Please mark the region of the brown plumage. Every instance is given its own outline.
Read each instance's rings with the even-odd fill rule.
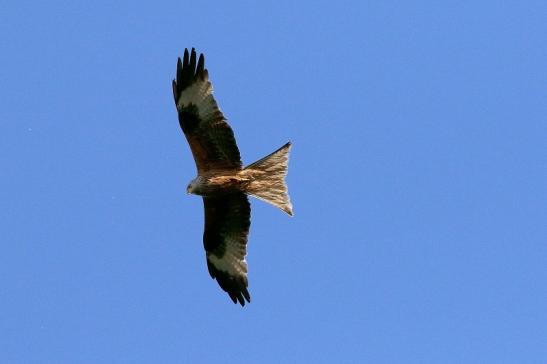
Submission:
[[[253,196],[269,203],[292,215],[292,207],[285,182],[291,143],[286,144],[271,154],[248,166],[243,169],[240,155],[233,132],[219,108],[212,94],[212,88],[202,53],[197,60],[194,48],[190,53],[185,49],[183,60],[178,59],[176,79],[172,83],[175,102],[178,113],[179,123],[186,137],[196,163],[198,175],[188,186],[187,192],[202,196],[204,202],[205,222],[203,239],[209,273],[228,294],[235,304],[239,302],[242,306],[250,300],[247,275],[246,248],[250,224],[250,206],[247,195]]]

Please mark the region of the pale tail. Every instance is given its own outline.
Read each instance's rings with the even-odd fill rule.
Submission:
[[[293,215],[292,206],[285,181],[288,170],[288,160],[291,143],[289,142],[269,155],[253,163],[245,168],[242,173],[248,175],[250,181],[246,189],[246,193],[271,204],[281,209],[291,216]]]

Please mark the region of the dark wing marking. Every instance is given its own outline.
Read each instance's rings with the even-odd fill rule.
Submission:
[[[216,197],[203,197],[205,214],[204,245],[206,252],[208,270],[212,278],[216,279],[221,288],[226,291],[234,303],[238,302],[244,307],[245,301],[250,302],[250,296],[248,290],[246,254],[246,247],[250,224],[250,204],[246,195],[239,192]]]
[[[233,132],[219,108],[212,94],[213,90],[208,77],[208,71],[204,67],[204,57],[201,53],[196,66],[196,51],[192,48],[191,55],[186,48],[183,59],[178,58],[176,79],[172,83],[174,97],[180,125],[190,145],[196,164],[199,173],[213,169],[241,169],[242,165],[239,150],[236,143]]]

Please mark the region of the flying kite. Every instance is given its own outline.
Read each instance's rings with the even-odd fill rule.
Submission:
[[[285,180],[288,168],[288,160],[291,143],[287,143],[269,155],[243,168],[233,131],[214,100],[212,86],[205,68],[203,53],[197,58],[193,47],[190,53],[185,49],[183,60],[178,57],[176,78],[172,83],[174,97],[180,126],[188,142],[197,167],[197,177],[192,180],[187,188],[187,193],[203,196],[205,219],[203,239],[208,270],[211,276],[230,297],[234,303],[238,302],[243,306],[250,301],[247,276],[246,249],[250,224],[250,204],[247,196],[253,196],[277,207],[292,216],[293,212]]]

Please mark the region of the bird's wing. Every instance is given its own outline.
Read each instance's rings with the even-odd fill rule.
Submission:
[[[226,291],[235,304],[239,302],[244,307],[245,301],[250,302],[250,296],[248,290],[246,254],[246,247],[250,224],[250,204],[246,195],[242,193],[231,193],[223,196],[213,197],[203,197],[205,213],[204,246],[206,251],[207,265],[212,278],[216,279],[221,288]]]
[[[212,94],[213,90],[208,77],[208,71],[204,67],[204,57],[202,53],[196,63],[196,51],[192,49],[191,54],[185,49],[183,60],[178,59],[176,79],[172,83],[174,97],[180,125],[188,141],[194,157],[199,174],[212,169],[241,169],[242,165],[239,150],[236,144],[233,132],[219,108]]]

